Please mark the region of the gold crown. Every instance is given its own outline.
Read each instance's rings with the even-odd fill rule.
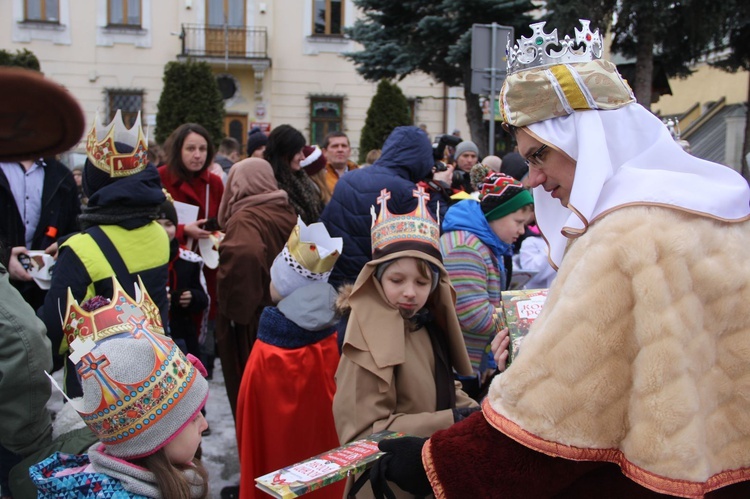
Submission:
[[[92,127],[87,136],[86,145],[88,159],[97,168],[105,172],[112,178],[128,176],[139,172],[145,169],[148,163],[147,156],[148,146],[141,127],[141,120],[139,112],[132,127],[128,130],[122,120],[121,111],[118,109],[112,122],[105,126],[100,122],[99,114],[97,113]],[[115,143],[125,144],[133,148],[131,152],[119,152]]]
[[[134,301],[122,288],[118,281],[113,276],[113,297],[110,303],[91,312],[84,310],[78,303],[68,288],[67,307],[66,314],[63,323],[63,331],[69,346],[79,337],[82,341],[89,339],[96,343],[113,335],[138,329],[146,329],[153,333],[164,335],[164,331],[159,310],[148,294],[139,276],[136,291],[141,297]]]
[[[313,274],[324,274],[330,272],[341,253],[343,242],[341,237],[332,238],[322,223],[313,223],[308,226],[298,217],[297,225],[293,229],[289,237],[286,248],[288,252],[303,269],[294,269],[300,271],[306,270]],[[321,249],[325,251],[321,258]]]
[[[439,244],[440,230],[439,222],[432,216],[427,207],[427,201],[431,198],[421,185],[413,191],[413,195],[418,200],[416,209],[410,213],[402,215],[391,214],[387,207],[387,202],[392,195],[384,188],[377,199],[377,203],[381,205],[380,211],[376,219],[375,208],[371,206],[371,213],[373,221],[371,233],[373,258],[379,258],[390,252],[417,248],[430,254],[442,261]]]

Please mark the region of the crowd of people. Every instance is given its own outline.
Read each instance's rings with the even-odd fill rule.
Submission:
[[[128,129],[118,111],[110,124],[96,117],[86,139],[86,164],[72,171],[53,158],[78,142],[85,124],[80,106],[65,90],[32,71],[2,69],[0,84],[32,87],[56,100],[61,125],[42,142],[22,137],[0,150],[0,192],[6,208],[0,222],[0,418],[0,494],[4,497],[207,497],[211,480],[200,461],[200,443],[211,431],[205,417],[208,385],[218,355],[235,424],[240,463],[240,485],[222,492],[227,497],[266,497],[253,485],[256,477],[384,429],[411,435],[379,443],[385,456],[368,471],[370,485],[354,477],[312,493],[320,497],[342,498],[354,486],[359,497],[523,497],[735,497],[750,494],[750,427],[745,422],[750,402],[745,380],[750,372],[750,272],[740,256],[750,242],[750,190],[744,179],[726,167],[695,158],[682,149],[659,119],[640,106],[615,67],[592,50],[602,40],[584,24],[586,51],[518,60],[525,38],[509,53],[509,74],[499,95],[505,130],[518,143],[516,152],[482,158],[475,142],[456,138],[436,164],[435,147],[422,127],[397,126],[362,166],[352,161],[349,136],[336,130],[317,146],[291,125],[251,130],[244,145],[229,137],[217,145],[202,125],[188,122],[175,129],[162,147],[148,145],[138,120]],[[513,268],[532,273],[528,288],[549,288],[548,299],[524,343],[523,353],[507,368],[509,337],[498,312],[503,292],[514,286]],[[65,406],[81,423],[54,436],[46,403],[51,393],[47,372],[63,369]],[[42,253],[56,259],[50,282],[44,286],[32,275]],[[39,103],[11,103],[27,113]]]

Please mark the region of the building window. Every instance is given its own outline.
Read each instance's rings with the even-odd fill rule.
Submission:
[[[108,0],[108,25],[113,26],[122,26],[141,27],[141,0]]]
[[[107,89],[108,110],[109,120],[113,120],[117,110],[121,110],[122,118],[124,123],[128,128],[132,127],[139,112],[142,112],[143,102],[143,90],[133,90]]]
[[[24,4],[25,10],[25,20],[28,21],[58,23],[60,18],[59,11],[59,0],[25,0]]]
[[[344,0],[313,0],[313,35],[322,35],[343,36],[344,7]]]
[[[310,97],[311,111],[310,115],[311,119],[311,144],[322,144],[325,137],[328,133],[335,131],[339,131],[343,129],[343,98],[337,97]]]

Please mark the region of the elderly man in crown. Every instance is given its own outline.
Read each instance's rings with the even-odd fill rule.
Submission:
[[[548,244],[549,260],[559,271],[542,312],[533,324],[520,354],[505,372],[494,379],[481,411],[426,440],[410,437],[380,443],[387,454],[371,471],[371,479],[382,485],[387,480],[418,494],[440,497],[750,497],[750,268],[741,258],[750,244],[750,189],[744,179],[729,168],[690,156],[673,140],[663,123],[639,104],[613,64],[601,59],[602,39],[584,20],[574,39],[545,32],[543,23],[533,24],[531,38],[521,37],[509,52],[509,74],[500,93],[501,113],[529,166],[538,224]],[[492,342],[496,359],[504,361],[505,330]]]

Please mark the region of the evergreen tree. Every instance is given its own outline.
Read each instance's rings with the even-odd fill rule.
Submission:
[[[412,124],[410,119],[407,99],[397,84],[393,84],[384,79],[379,83],[368,110],[364,126],[361,133],[359,155],[359,164],[364,163],[367,153],[373,149],[381,149],[384,142],[387,137],[395,127]]]
[[[40,71],[40,64],[38,59],[34,53],[25,48],[22,50],[17,50],[15,54],[12,53],[5,50],[0,49],[0,66],[13,66],[20,67],[37,71]]]
[[[359,73],[369,81],[398,78],[420,71],[450,86],[463,85],[469,125],[472,139],[483,153],[487,151],[487,137],[484,129],[478,95],[471,93],[471,28],[474,23],[497,23],[517,27],[528,26],[530,19],[526,13],[535,8],[530,0],[441,0],[352,0],[364,15],[347,32],[349,36],[363,46],[363,51],[345,54],[347,58],[353,61]]]
[[[223,120],[225,112],[223,100],[215,77],[209,65],[205,62],[198,62],[188,61],[183,63],[173,61],[166,64],[163,79],[164,85],[157,107],[155,139],[159,143],[163,143],[176,128],[185,123],[198,123],[207,129],[215,145],[223,138]]]

